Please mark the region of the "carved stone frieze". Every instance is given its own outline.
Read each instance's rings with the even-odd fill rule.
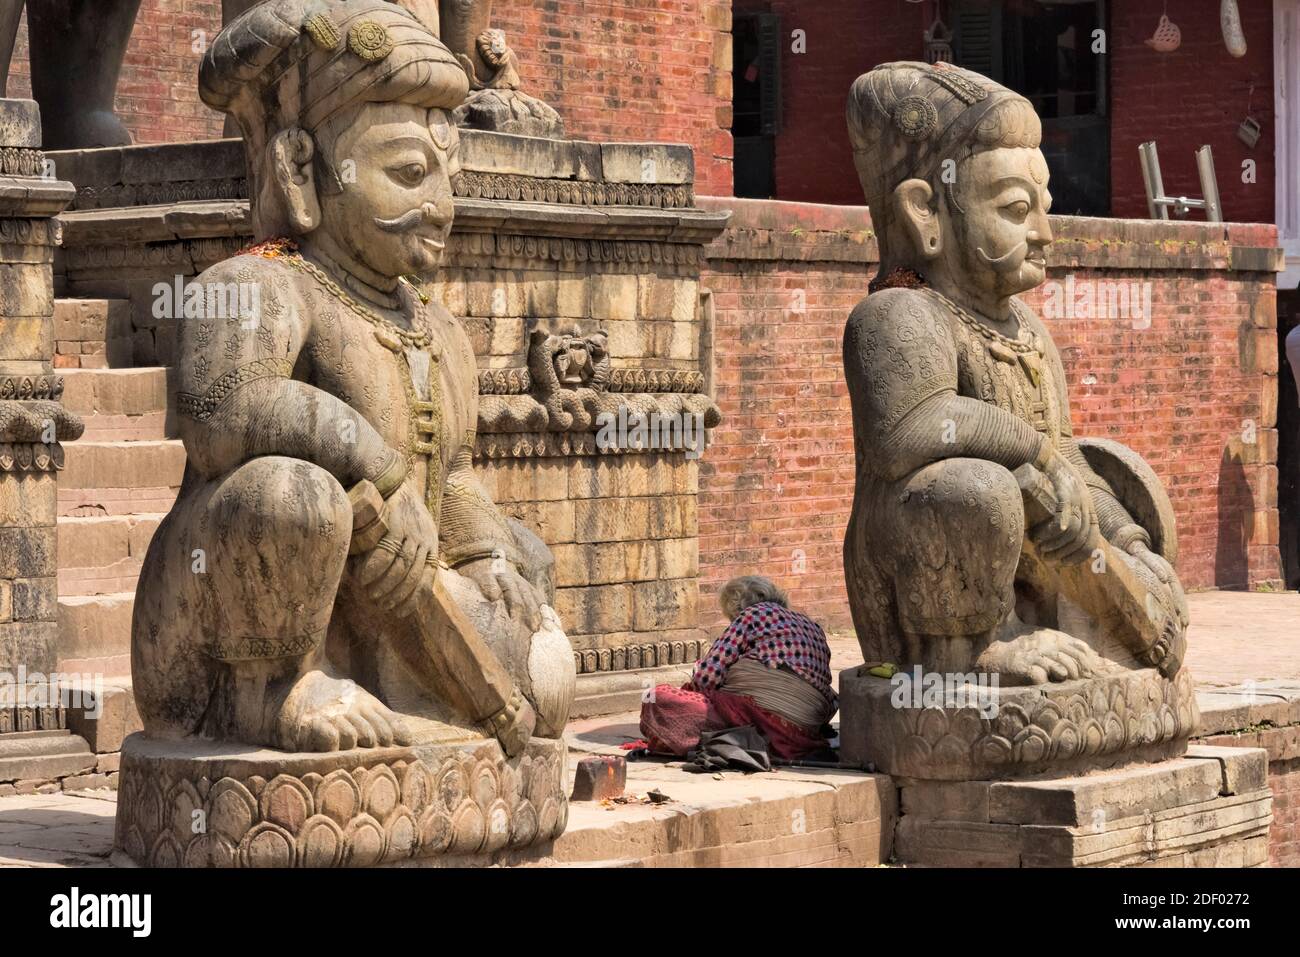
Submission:
[[[561,833],[568,819],[564,741],[534,739],[520,756],[507,760],[494,742],[354,750],[330,756],[236,749],[218,745],[149,741],[137,733],[123,745],[115,849],[139,865],[166,867],[364,867],[444,857],[453,861],[474,855],[490,860],[488,855],[548,842]]]

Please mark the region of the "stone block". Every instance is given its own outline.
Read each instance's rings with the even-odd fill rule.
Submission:
[[[9,579],[56,576],[57,568],[55,560],[56,544],[56,534],[54,525],[32,527],[0,527],[0,578]]]
[[[555,317],[580,319],[589,318],[591,313],[590,300],[589,277],[581,274],[559,273],[555,279],[556,293]]]
[[[94,755],[87,750],[86,742],[74,734],[57,730],[16,732],[0,735],[0,781],[8,782],[29,781],[49,781],[72,774],[79,774],[93,769],[95,762]]]
[[[663,277],[651,274],[639,276],[638,284],[638,314],[642,319],[693,322],[698,302],[698,281],[677,277]]]
[[[33,99],[7,98],[0,98],[0,147],[11,148],[38,149],[41,145],[41,124],[39,108]]]
[[[121,752],[113,752],[111,753],[102,753],[97,755],[95,769],[97,773],[106,774],[114,774],[120,770]]]
[[[1211,763],[1218,766],[1221,776],[1220,781],[1221,793],[1227,795],[1243,794],[1260,790],[1267,786],[1268,759],[1267,750],[1249,747],[1227,747],[1211,746],[1197,743],[1189,746],[1186,757],[1190,760]]]
[[[12,618],[16,621],[55,621],[57,614],[57,580],[52,577],[14,579],[12,583]]]
[[[990,785],[989,813],[991,821],[1005,823],[1097,827],[1107,822],[1214,798],[1220,793],[1221,777],[1218,769],[1207,762],[1177,759],[1154,765],[1136,765],[1094,775],[1047,780],[994,782]]]
[[[13,617],[13,605],[12,584],[12,580],[0,580],[0,623],[12,621]]]
[[[107,774],[97,772],[65,777],[61,783],[64,791],[105,789],[110,787],[110,780]]]
[[[926,866],[955,867],[1020,867],[1020,828],[1014,825],[969,822],[935,821],[905,815],[899,821],[895,836],[895,852],[901,862]]]
[[[638,293],[638,279],[636,275],[608,273],[590,277],[589,283],[590,289],[589,307],[590,317],[597,320],[616,321],[629,321],[637,319]],[[626,335],[610,329],[610,352],[624,359],[641,357],[647,354],[643,351],[627,352]]]
[[[605,143],[601,147],[602,170],[604,179],[609,182],[668,184],[681,184],[694,182],[694,161],[692,149],[684,146],[660,144]]]
[[[658,574],[664,578],[691,578],[699,575],[699,550],[698,537],[664,540],[658,541]]]
[[[621,796],[624,792],[626,784],[627,765],[625,756],[620,755],[600,755],[581,758],[575,767],[574,784],[570,800],[579,801],[601,801]]]
[[[57,661],[57,644],[58,628],[56,623],[51,621],[11,621],[0,623],[0,670],[16,674],[20,666],[30,672],[48,673],[54,669]]]
[[[570,470],[563,458],[541,458],[537,459],[513,459],[497,462],[492,468],[495,500],[500,502],[551,501],[566,500],[569,496],[569,480]]]
[[[69,708],[67,712],[67,721],[69,729],[86,740],[91,750],[97,754],[113,754],[120,751],[127,736],[143,728],[130,685],[104,685],[98,700],[83,702],[81,706]]]
[[[555,563],[555,582],[557,586],[590,585],[648,581],[660,576],[657,543],[648,541],[591,544],[557,544],[551,548]]]
[[[49,361],[55,352],[55,339],[53,327],[48,318],[37,314],[0,314],[6,316],[0,323],[0,360]],[[0,281],[4,278],[5,265],[0,263]]]
[[[67,489],[89,489],[179,487],[185,466],[185,446],[178,440],[121,442],[117,441],[92,442],[84,441],[69,444],[65,449],[65,468],[59,478],[60,487]]]
[[[476,130],[466,130],[461,133],[459,157],[462,169],[466,170],[549,179],[570,179],[589,180],[597,177],[600,171],[598,145],[588,142],[525,136]]]
[[[498,318],[521,318],[527,315],[527,297],[520,270],[466,270],[466,314],[470,316]]]
[[[904,779],[898,782],[902,814],[923,820],[974,822],[990,822],[990,782],[952,782],[918,781]]]
[[[58,616],[59,658],[73,660],[107,658],[129,655],[131,621],[134,598],[134,593],[81,596],[65,595],[60,598]]]
[[[698,579],[661,580],[637,583],[633,586],[634,608],[633,626],[636,631],[694,626],[698,620],[698,602],[699,594]]]
[[[556,588],[556,610],[569,636],[600,634],[611,632],[632,630],[632,586],[624,584],[613,584]]]
[[[0,527],[29,527],[52,526],[56,523],[57,491],[56,473],[45,472],[0,472]]]
[[[52,345],[53,328],[48,320],[52,314],[54,302],[52,271],[47,263],[0,263],[0,314],[6,317],[5,325],[13,321],[11,317],[42,317],[48,329],[49,341]]]
[[[512,502],[501,502],[501,509],[504,513],[519,520],[539,535],[546,544],[550,545],[575,541],[575,508],[578,503],[571,500],[564,501]]]

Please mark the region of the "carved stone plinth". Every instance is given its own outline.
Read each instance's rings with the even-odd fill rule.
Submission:
[[[476,864],[491,863],[493,855],[549,842],[563,831],[568,813],[565,774],[566,749],[563,741],[534,738],[519,757],[506,760],[495,740],[434,744],[328,753],[288,753],[207,742],[163,742],[134,734],[123,745],[114,859],[149,866],[222,867],[357,867],[416,862],[456,864],[474,855]]]
[[[973,697],[951,687],[944,692],[943,706],[926,694],[924,679],[916,693],[900,690],[899,681],[872,676],[860,667],[840,673],[841,761],[854,766],[874,765],[876,771],[922,779],[948,781],[1016,777],[1043,772],[1075,773],[1137,761],[1156,761],[1182,754],[1199,718],[1191,677],[1185,668],[1169,681],[1152,669],[1131,670],[1096,678],[1045,685],[987,688],[987,699]]]
[[[1174,866],[1179,867],[1246,867],[1267,865],[1272,797],[1266,781],[1267,755],[1263,749],[1191,746],[1184,756],[1152,765],[1136,765],[1070,777],[1005,781],[919,781],[897,778],[903,815],[896,830],[894,848],[897,861],[914,866],[986,867]]]

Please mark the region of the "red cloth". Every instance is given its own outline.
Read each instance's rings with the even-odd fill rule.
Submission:
[[[766,740],[771,756],[784,760],[796,760],[828,746],[826,740],[819,735],[811,734],[788,720],[758,706],[752,698],[717,690],[705,694],[661,684],[655,688],[650,700],[644,702],[641,711],[640,730],[653,752],[683,756],[697,744],[702,731],[749,725],[756,727]]]
[[[708,699],[704,694],[667,685],[658,685],[647,701],[643,702],[640,724],[641,733],[649,744],[651,751],[682,756],[698,742],[701,731],[705,726],[708,710]]]

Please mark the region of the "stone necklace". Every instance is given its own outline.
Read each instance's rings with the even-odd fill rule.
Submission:
[[[412,467],[416,454],[427,457],[427,468],[425,502],[432,513],[436,515],[442,492],[442,464],[436,443],[424,439],[443,438],[444,424],[441,400],[440,348],[434,348],[422,307],[416,311],[420,329],[406,329],[388,320],[352,297],[322,269],[302,256],[294,242],[288,239],[273,239],[250,247],[243,252],[281,261],[313,278],[322,288],[357,316],[371,325],[377,342],[396,356],[403,367],[402,379],[409,410],[407,466]],[[423,400],[415,390],[413,373],[407,348],[428,352],[430,359],[428,374],[428,400]],[[424,295],[412,289],[420,304],[428,300]]]
[[[1011,338],[993,329],[933,287],[926,286],[926,291],[939,300],[953,315],[984,338],[989,352],[995,359],[1010,364],[1019,362],[1037,389],[1040,383],[1044,350],[1040,337],[1029,329],[1018,301],[1012,298],[1011,304],[1019,322],[1018,338]]]

